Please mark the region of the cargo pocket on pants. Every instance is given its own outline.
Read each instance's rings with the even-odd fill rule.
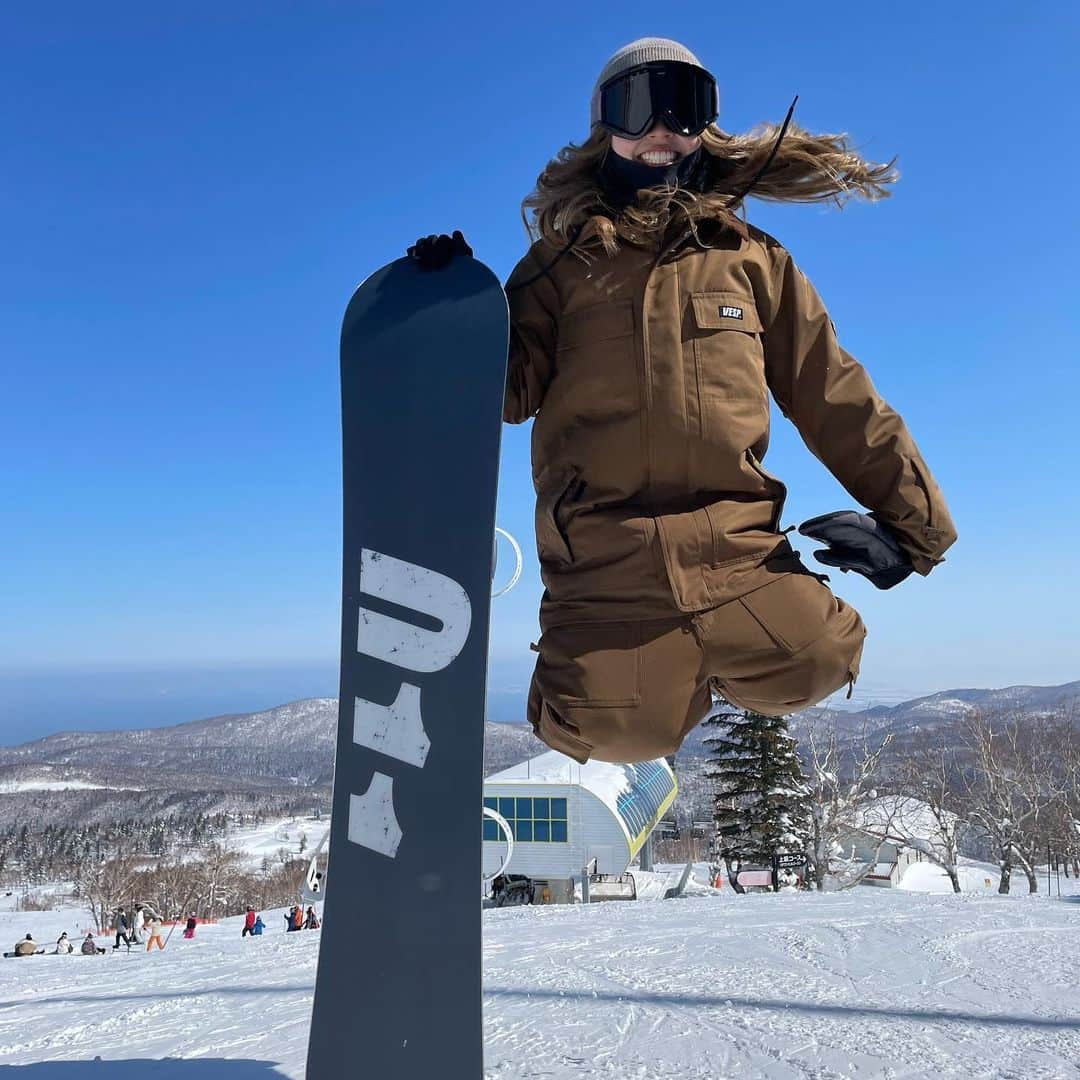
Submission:
[[[582,764],[588,761],[593,748],[581,739],[576,727],[569,723],[546,702],[541,700],[538,705],[538,719],[533,731],[547,746],[560,752]]]
[[[562,709],[578,707],[599,708],[625,708],[637,706],[641,699],[641,634],[639,624],[628,622],[579,624],[556,627],[548,630],[541,639],[536,674],[544,698]]]
[[[829,624],[838,611],[836,599],[830,590],[809,572],[784,574],[774,581],[739,598],[739,602],[775,643],[786,652],[793,655],[815,642],[829,632]]]

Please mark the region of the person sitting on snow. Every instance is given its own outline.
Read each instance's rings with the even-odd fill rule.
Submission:
[[[27,933],[24,939],[18,942],[13,949],[16,956],[25,956],[34,955],[37,948],[36,943],[33,939],[31,934]]]
[[[55,955],[66,955],[73,953],[73,946],[66,932],[62,932],[56,943]]]
[[[256,917],[252,930],[252,934],[255,936],[262,936],[265,926],[265,925],[260,915]]]
[[[95,955],[101,953],[103,954],[106,950],[97,946],[94,940],[94,934],[89,930],[86,936],[82,943],[80,950],[83,955]]]

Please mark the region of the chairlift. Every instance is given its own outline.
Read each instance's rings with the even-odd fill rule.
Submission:
[[[330,833],[329,829],[327,829],[312,855],[304,880],[299,891],[299,895],[302,902],[309,905],[325,900],[326,879],[325,872],[318,869],[319,858],[328,842]]]

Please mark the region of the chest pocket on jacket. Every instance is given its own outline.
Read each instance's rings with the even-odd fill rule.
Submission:
[[[631,300],[616,300],[594,304],[560,316],[557,331],[556,377],[549,391],[549,400],[552,390],[565,393],[572,414],[579,416],[596,416],[606,418],[637,411],[639,397],[634,342],[634,315]]]
[[[761,335],[763,328],[752,296],[730,292],[703,292],[692,294],[689,313],[699,394],[704,398],[749,399],[764,401],[767,396]]]

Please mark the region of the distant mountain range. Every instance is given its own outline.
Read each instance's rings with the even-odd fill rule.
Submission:
[[[859,730],[864,727],[871,732],[899,734],[917,729],[932,729],[951,724],[978,710],[1000,713],[1040,714],[1077,705],[1080,701],[1080,680],[1065,684],[1048,687],[1021,685],[997,689],[958,689],[942,691],[893,706],[876,706],[857,712],[808,710],[806,715],[828,713],[842,730]]]
[[[212,812],[253,807],[330,806],[337,699],[313,697],[256,713],[225,715],[156,729],[56,734],[14,747],[0,747],[0,825],[30,819],[41,823],[117,819],[175,812]],[[890,707],[878,706],[858,712],[812,709],[792,719],[793,734],[815,719],[827,719],[849,734],[865,729],[877,735],[948,726],[976,707],[1033,714],[1080,702],[1080,681],[1053,687],[1017,686],[1000,689],[962,689],[943,691]],[[524,723],[486,723],[485,775],[545,750]],[[687,812],[699,813],[705,787],[701,773],[707,756],[707,728],[699,727],[687,738],[676,762]]]

